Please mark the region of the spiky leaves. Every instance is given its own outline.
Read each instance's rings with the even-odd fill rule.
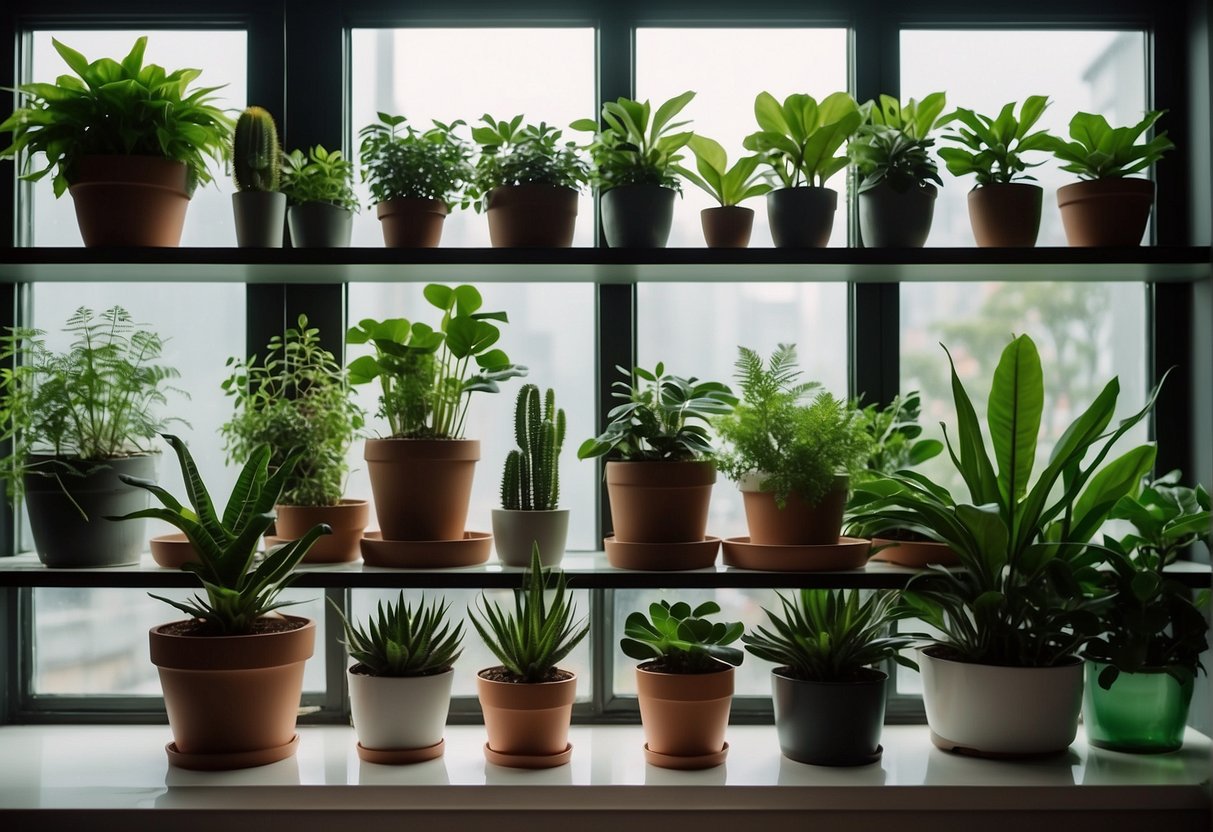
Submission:
[[[729,646],[742,636],[744,628],[741,622],[711,622],[706,617],[721,612],[718,603],[706,602],[692,609],[686,602],[671,603],[663,601],[649,605],[649,618],[639,611],[631,613],[625,621],[624,637],[619,644],[625,655],[640,661],[652,661],[659,672],[676,673],[703,673],[721,669],[721,663],[738,667],[745,656],[739,648]]]
[[[510,451],[506,458],[502,484],[502,507],[508,510],[543,511],[555,510],[558,506],[559,490],[559,476],[558,463],[566,429],[565,412],[555,408],[555,392],[549,388],[544,396],[542,409],[540,403],[539,388],[531,383],[522,387],[517,398],[515,412],[515,437],[520,449]]]
[[[271,114],[261,107],[251,106],[244,110],[237,119],[232,144],[232,174],[237,190],[243,192],[277,192],[280,186],[281,158],[282,154],[276,125]]]
[[[461,654],[463,624],[459,621],[453,629],[448,622],[448,602],[431,600],[428,604],[424,598],[415,606],[406,603],[402,590],[396,601],[379,601],[376,611],[362,627],[350,622],[336,604],[332,605],[341,617],[345,634],[345,643],[350,655],[369,675],[387,677],[411,677],[438,674],[450,669]]]

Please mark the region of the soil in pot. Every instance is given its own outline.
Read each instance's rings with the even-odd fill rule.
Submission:
[[[637,693],[647,750],[661,756],[681,758],[684,764],[676,767],[690,768],[693,757],[702,759],[706,768],[717,765],[724,760],[721,754],[725,747],[725,736],[734,688],[735,668],[722,664],[719,671],[697,674],[676,674],[660,672],[659,666],[652,661],[637,666]]]
[[[341,248],[349,246],[352,232],[352,211],[331,204],[318,202],[309,202],[290,206],[288,210],[288,222],[292,244],[296,248]]]
[[[772,671],[773,705],[781,752],[792,760],[815,765],[834,766],[866,765],[878,761],[881,755],[880,739],[884,720],[887,673],[867,669],[860,678],[849,682],[812,682],[792,678],[786,666]]]
[[[1013,182],[988,185],[972,189],[967,196],[970,221],[976,243],[980,247],[1034,247],[1038,236],[1042,209],[1043,188],[1029,183]]]
[[[557,566],[563,558],[567,541],[569,513],[567,509],[531,511],[495,509],[491,512],[494,544],[498,557],[505,565],[524,568],[530,566],[532,547],[538,545],[541,563],[545,567]]]
[[[683,543],[705,540],[711,493],[716,477],[714,463],[704,461],[688,462],[643,461],[635,462],[609,461],[606,465],[606,477],[615,539],[622,543]]]
[[[578,208],[579,193],[573,189],[558,186],[535,184],[525,184],[493,188],[486,196],[486,211],[492,247],[528,247],[547,248],[568,247],[572,245]]]
[[[718,207],[703,209],[700,214],[706,245],[710,248],[747,248],[751,238],[754,215],[753,209],[740,206],[718,206]]]
[[[319,537],[304,557],[302,563],[327,563],[348,562],[357,560],[360,554],[360,543],[369,518],[369,508],[366,500],[343,499],[336,506],[300,506],[276,505],[276,536],[267,539],[267,545],[271,540],[273,545],[303,537],[315,525],[324,523],[331,527],[333,533]]]
[[[368,467],[382,539],[394,541],[442,541],[463,539],[476,462],[480,456],[479,440],[393,439],[366,439],[364,454]]]
[[[1099,685],[1098,676],[1108,665],[1089,661],[1086,665],[1086,682],[1084,690],[1083,719],[1089,744],[1099,747],[1122,752],[1148,754],[1175,751],[1182,747],[1193,690],[1192,680],[1182,684],[1164,671],[1121,673],[1107,691]]]
[[[827,246],[831,235],[837,207],[838,193],[832,189],[821,187],[779,188],[766,194],[767,213],[774,245],[778,248],[817,248]]]
[[[937,189],[932,185],[900,192],[883,183],[859,195],[859,218],[862,242],[865,247],[874,248],[900,247],[919,248],[925,244],[930,232]]]
[[[391,248],[430,248],[439,246],[445,219],[449,212],[448,206],[438,199],[400,198],[378,203],[376,209],[381,225],[386,247]]]
[[[410,751],[425,752],[406,758],[409,762],[419,762],[441,755],[444,730],[448,714],[454,671],[449,668],[444,672],[424,676],[392,677],[371,675],[360,663],[349,669],[348,676],[352,717],[360,748],[378,751]]]
[[[147,156],[102,155],[82,157],[77,164],[73,183],[69,186],[83,242],[86,247],[178,247],[190,198],[186,189],[187,168],[184,163],[164,158]]]
[[[773,493],[759,490],[760,475],[751,475],[738,484],[742,491],[749,535],[749,543],[756,545],[792,546],[797,545],[827,545],[837,543],[840,537],[849,481],[845,476],[836,477],[835,486],[817,504],[810,504],[795,493],[788,494],[784,507],[780,508]]]
[[[576,687],[576,675],[566,670],[555,669],[548,680],[536,683],[517,682],[502,666],[481,670],[477,677],[477,688],[488,737],[485,754],[496,764],[525,768],[538,768],[562,765],[568,761],[568,733]]]
[[[279,248],[283,247],[287,198],[284,194],[277,192],[245,191],[232,193],[232,200],[238,246],[256,248]]]
[[[1141,245],[1154,199],[1155,185],[1151,180],[1136,178],[1113,178],[1078,182],[1058,188],[1057,196],[1068,244],[1077,247],[1128,247]]]
[[[665,248],[671,229],[676,191],[659,185],[636,184],[615,187],[601,193],[602,226],[607,245],[611,248]]]

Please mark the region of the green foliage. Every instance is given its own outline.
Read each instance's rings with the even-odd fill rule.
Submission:
[[[688,145],[696,157],[697,174],[682,166],[676,167],[679,174],[708,193],[723,206],[736,206],[747,199],[765,194],[771,190],[770,185],[759,181],[760,176],[757,172],[757,167],[761,160],[759,156],[743,157],[729,168],[726,152],[720,144],[704,136],[695,135],[690,138]]]
[[[135,323],[125,309],[115,306],[98,315],[82,306],[68,320],[64,329],[73,340],[64,354],[50,351],[41,330],[13,328],[0,341],[0,441],[11,443],[9,453],[0,461],[10,498],[21,496],[24,473],[53,477],[71,475],[76,469],[52,459],[31,465],[31,454],[95,462],[152,452],[152,440],[169,423],[154,412],[167,403],[166,392],[184,393],[165,384],[179,375],[175,369],[159,364],[164,344],[159,336]]]
[[[580,119],[570,125],[571,129],[595,134],[588,148],[594,167],[593,181],[603,190],[626,185],[639,184],[657,185],[678,191],[682,189],[678,177],[682,157],[679,151],[686,146],[692,135],[690,131],[673,132],[690,122],[674,120],[695,96],[694,91],[687,91],[659,105],[654,113],[648,99],[642,102],[624,98],[604,103],[601,115],[603,123],[601,127],[593,119]]]
[[[719,605],[711,600],[693,609],[685,602],[670,603],[664,600],[650,605],[648,618],[640,610],[630,613],[625,622],[624,638],[620,641],[621,650],[629,657],[641,661],[652,661],[654,671],[684,674],[713,672],[722,669],[721,663],[738,667],[743,662],[744,654],[739,648],[729,646],[743,635],[742,622],[711,622],[705,617],[721,612]]]
[[[943,443],[934,439],[919,439],[923,430],[919,422],[921,407],[919,391],[912,391],[905,396],[897,396],[886,406],[881,408],[874,404],[867,405],[859,411],[864,429],[872,441],[871,450],[865,466],[866,471],[882,474],[890,474],[898,470],[919,465],[939,455],[943,450]]]
[[[689,379],[665,374],[664,364],[659,362],[653,372],[637,367],[630,371],[623,367],[616,367],[629,381],[615,381],[613,397],[625,401],[608,412],[609,424],[603,433],[582,443],[578,451],[579,460],[610,454],[621,460],[661,460],[674,461],[702,459],[714,453],[706,426],[710,417],[730,413],[737,401],[726,385],[716,382],[701,382],[693,377]]]
[[[1051,138],[1045,130],[1029,133],[1049,104],[1047,96],[1028,96],[1020,109],[1019,117],[1014,116],[1015,102],[1006,104],[995,119],[961,107],[941,120],[940,124],[957,121],[961,124],[952,128],[954,132],[946,134],[942,137],[961,146],[942,148],[937,152],[954,176],[976,174],[977,187],[1035,179],[1023,172],[1042,163],[1028,163],[1023,160],[1024,153],[1048,150]]]
[[[1085,657],[1108,665],[1097,680],[1104,689],[1111,688],[1119,674],[1163,670],[1182,683],[1190,682],[1198,670],[1204,670],[1200,655],[1207,649],[1207,622],[1201,608],[1207,604],[1207,590],[1194,602],[1191,591],[1180,583],[1163,575],[1164,568],[1175,560],[1184,548],[1210,538],[1210,495],[1201,485],[1193,489],[1179,486],[1180,472],[1174,471],[1118,499],[1108,517],[1131,522],[1134,531],[1120,538],[1103,537],[1111,570],[1101,573],[1098,594],[1107,604],[1101,611],[1102,635],[1087,645]]]
[[[903,106],[891,96],[881,95],[878,102],[868,102],[862,106],[868,120],[860,126],[848,147],[848,154],[861,178],[856,192],[863,193],[885,182],[898,193],[929,187],[931,182],[941,186],[937,165],[928,152],[935,142],[929,135],[940,122],[940,115],[946,105],[945,93],[940,92],[927,95],[920,103],[912,98]]]
[[[989,399],[987,422],[995,457],[992,463],[970,398],[952,366],[952,387],[959,428],[954,438],[945,433],[946,448],[969,493],[969,502],[956,502],[949,492],[918,473],[905,470],[877,477],[858,486],[850,504],[856,522],[882,521],[947,544],[959,557],[963,571],[934,570],[913,582],[904,599],[911,614],[942,633],[932,637],[961,660],[1006,666],[1043,667],[1065,663],[1101,630],[1090,599],[1083,592],[1098,581],[1099,554],[1089,542],[1118,500],[1132,490],[1154,461],[1153,445],[1138,446],[1104,465],[1113,445],[1149,412],[1157,395],[1157,388],[1141,410],[1109,430],[1119,392],[1118,380],[1113,378],[1059,439],[1043,471],[1031,482],[1044,403],[1043,371],[1034,342],[1021,335],[1007,346],[995,371]]]
[[[79,159],[92,155],[140,155],[161,157],[187,164],[187,193],[213,180],[208,164],[227,159],[232,120],[213,104],[213,93],[222,87],[188,88],[202,73],[196,69],[182,69],[170,73],[158,65],[142,63],[148,38],[142,36],[120,63],[107,57],[90,63],[82,54],[52,38],[54,48],[77,77],[61,74],[54,83],[33,83],[20,86],[17,93],[29,99],[27,105],[16,109],[0,126],[0,131],[13,133],[13,143],[0,152],[0,158],[13,158],[25,150],[27,171],[36,153],[45,154],[45,167],[25,174],[22,178],[34,182],[53,172],[54,192],[57,198],[75,181]]]
[[[473,175],[470,145],[453,131],[464,124],[461,120],[446,124],[434,120],[432,128],[421,132],[408,123],[405,117],[379,112],[379,123],[369,125],[360,130],[362,177],[370,185],[372,198],[375,203],[401,198],[435,199],[451,206],[468,204],[463,195],[463,188]]]
[[[282,491],[284,504],[295,506],[333,506],[341,500],[348,471],[347,451],[364,424],[364,412],[352,401],[344,370],[332,354],[321,346],[316,327],[309,327],[306,316],[299,315],[297,328],[288,328],[283,335],[271,337],[264,360],[228,358],[231,374],[221,385],[226,395],[233,397],[234,415],[221,429],[229,464],[248,458],[257,447],[264,445],[271,449],[270,470],[277,470],[293,448],[303,453]]]
[[[912,98],[903,105],[894,97],[881,94],[877,102],[867,101],[863,107],[868,124],[894,129],[911,139],[921,140],[929,137],[930,133],[942,124],[940,117],[946,106],[946,95],[943,91],[926,95],[920,102]]]
[[[548,511],[557,509],[559,500],[559,455],[562,448],[566,429],[565,411],[555,408],[555,393],[550,387],[546,392],[541,410],[539,389],[536,385],[526,384],[519,390],[515,411],[515,436],[519,449],[510,451],[506,459],[503,477],[501,498],[503,508],[509,510]]]
[[[542,122],[538,125],[524,125],[522,114],[500,122],[487,114],[481,117],[486,126],[472,127],[472,138],[481,148],[474,175],[467,192],[477,213],[487,209],[487,193],[494,188],[522,184],[539,184],[570,188],[578,191],[590,180],[590,170],[573,141],[561,142],[562,132]]]
[[[874,592],[861,602],[861,590],[802,589],[791,599],[779,593],[783,616],[764,608],[772,630],[760,626],[742,637],[748,651],[757,657],[774,663],[795,679],[818,682],[850,682],[863,680],[868,670],[890,660],[917,671],[917,663],[899,654],[916,641],[915,637],[891,632],[890,622],[894,619],[898,601],[897,592]]]
[[[756,97],[754,108],[755,116],[761,130],[744,139],[744,148],[759,153],[783,187],[814,186],[823,187],[831,177],[846,167],[848,160],[846,154],[837,155],[840,148],[851,139],[864,120],[864,113],[851,95],[845,92],[831,94],[818,103],[813,97],[803,94],[794,94],[787,97],[782,105],[769,93],[763,92]]]
[[[416,607],[405,603],[403,590],[395,602],[379,600],[376,614],[369,617],[365,627],[358,627],[346,618],[337,604],[330,602],[342,620],[346,645],[350,655],[366,673],[378,677],[414,677],[439,674],[448,671],[461,654],[463,625],[460,621],[452,630],[447,620],[448,606],[447,601],[426,603],[424,597]]]
[[[232,151],[233,177],[237,190],[243,192],[277,192],[280,187],[282,154],[276,126],[271,114],[261,107],[251,106],[243,111],[236,121]]]
[[[1175,148],[1165,131],[1141,143],[1137,142],[1166,111],[1149,111],[1140,122],[1132,126],[1112,128],[1102,115],[1078,112],[1069,123],[1070,142],[1058,137],[1049,137],[1046,147],[1062,162],[1061,169],[1076,174],[1082,179],[1122,178],[1143,171],[1160,160],[1166,152]]]
[[[393,437],[414,438],[462,438],[471,394],[476,392],[499,393],[498,382],[526,375],[526,367],[512,364],[504,351],[494,347],[501,334],[495,322],[508,323],[508,315],[502,311],[481,311],[482,297],[472,285],[461,285],[454,288],[431,283],[424,288],[425,299],[443,314],[438,328],[400,318],[381,321],[366,318],[347,332],[348,344],[372,344],[375,355],[358,357],[348,365],[350,384],[363,384],[378,379],[381,386],[378,414],[387,419]]]
[[[860,414],[853,406],[821,390],[816,382],[799,382],[795,345],[780,344],[765,366],[759,353],[740,346],[735,376],[742,390],[742,400],[733,413],[715,421],[715,427],[728,450],[717,458],[721,472],[736,481],[750,474],[761,475],[761,489],[773,493],[780,507],[793,492],[811,505],[819,502],[835,485],[837,475],[858,473],[870,453],[871,442]],[[810,393],[815,393],[811,401],[805,402]]]
[[[275,519],[274,508],[301,454],[292,452],[272,476],[268,470],[270,451],[264,446],[255,450],[241,471],[221,517],[216,512],[212,499],[184,442],[174,435],[163,435],[177,454],[190,505],[186,507],[155,482],[121,474],[123,482],[145,489],[160,500],[164,508],[149,508],[110,520],[149,518],[167,522],[184,532],[200,560],[182,568],[199,576],[207,597],[194,596],[189,602],[179,602],[152,594],[156,598],[207,624],[216,635],[243,635],[252,632],[257,619],[278,608],[294,603],[276,600],[281,592],[294,578],[293,571],[320,535],[332,533],[326,524],[315,525],[301,538],[273,548],[254,564],[258,544]]]
[[[512,614],[481,594],[477,603],[485,621],[473,610],[469,611],[472,622],[484,642],[507,670],[521,682],[531,683],[547,681],[557,666],[582,640],[589,632],[589,623],[575,621],[575,606],[567,589],[567,576],[558,569],[544,569],[541,564],[539,550],[536,543],[532,551],[531,564],[523,579],[521,588],[514,590],[514,609]],[[553,594],[549,600],[545,592],[550,590]]]
[[[317,145],[309,150],[307,157],[298,148],[285,157],[286,165],[282,172],[281,188],[293,205],[314,202],[329,204],[349,211],[358,211],[360,207],[353,189],[354,165],[337,150],[329,152],[323,146]]]

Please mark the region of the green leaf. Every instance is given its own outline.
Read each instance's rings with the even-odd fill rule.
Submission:
[[[1039,355],[1032,340],[1026,336],[1019,336],[1005,349],[994,374],[988,405],[988,424],[998,466],[998,485],[1006,505],[1014,504],[1027,490],[1034,463],[1044,401],[1043,376]]]

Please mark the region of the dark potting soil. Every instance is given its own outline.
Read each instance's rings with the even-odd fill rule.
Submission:
[[[645,662],[639,665],[639,669],[650,672],[683,675],[706,675],[726,671],[730,666],[715,660],[710,665],[691,665],[680,663],[676,665],[654,659]]]
[[[489,681],[517,684],[530,684],[512,673],[503,666],[497,666],[480,671],[479,676]],[[565,670],[554,668],[543,678],[538,682],[556,682],[565,681],[572,678],[574,674]]]
[[[230,635],[230,633],[224,633],[215,625],[202,619],[193,619],[185,621],[173,622],[160,627],[158,631],[166,635],[178,636],[207,637]],[[255,620],[250,632],[241,635],[256,635],[280,633],[296,630],[306,626],[307,621],[297,618],[285,618],[268,617]]]

